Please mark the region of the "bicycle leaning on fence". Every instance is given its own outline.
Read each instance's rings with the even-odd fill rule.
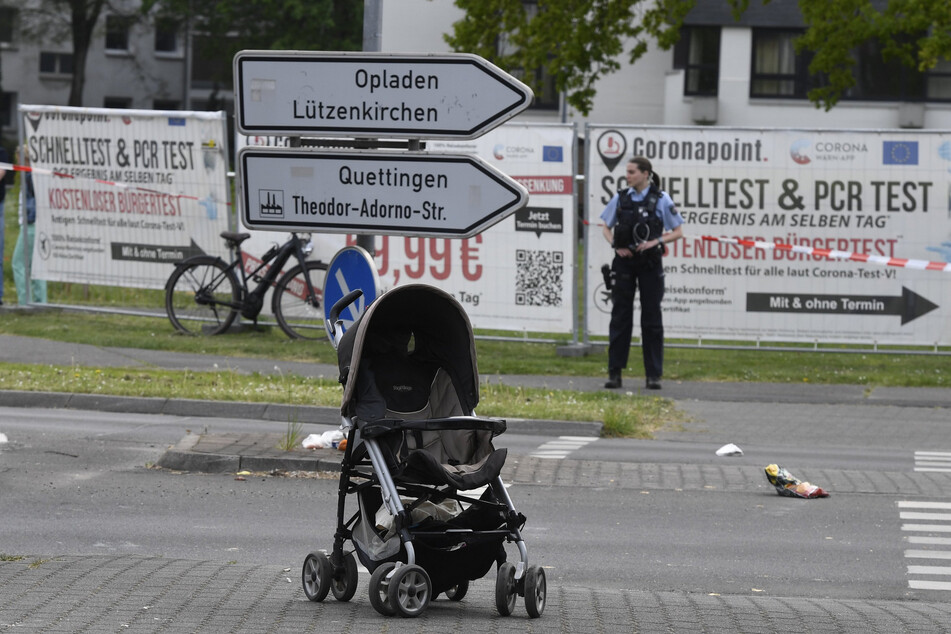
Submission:
[[[280,328],[291,338],[321,339],[326,337],[323,308],[323,290],[327,267],[323,261],[306,259],[313,248],[309,235],[299,236],[295,233],[282,245],[276,244],[263,255],[261,262],[248,272],[254,264],[244,265],[245,257],[240,244],[249,238],[250,234],[225,231],[220,234],[233,255],[230,264],[219,257],[208,255],[194,256],[179,262],[166,283],[165,308],[170,322],[180,332],[193,335],[222,333],[230,327],[240,313],[245,318],[257,322],[267,291],[273,287],[272,311]],[[299,263],[283,273],[282,268],[293,256]],[[249,289],[249,282],[255,283],[254,289]]]

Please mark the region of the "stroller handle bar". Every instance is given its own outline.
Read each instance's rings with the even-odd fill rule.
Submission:
[[[391,419],[383,419],[367,422],[358,422],[363,438],[376,438],[391,432],[404,430],[423,431],[454,430],[484,430],[492,432],[493,438],[505,432],[506,428],[506,421],[502,419],[482,418],[471,416],[458,416],[454,417],[413,420]]]
[[[363,295],[363,290],[357,289],[346,294],[333,305],[330,312],[330,324],[331,336],[335,338],[339,315],[344,309],[357,299]]]

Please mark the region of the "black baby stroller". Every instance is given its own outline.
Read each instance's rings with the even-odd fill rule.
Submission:
[[[506,450],[493,448],[492,439],[505,431],[505,420],[475,417],[474,410],[480,397],[472,327],[464,310],[449,294],[428,285],[410,285],[393,288],[376,300],[342,336],[334,336],[344,393],[341,410],[347,443],[340,474],[336,532],[332,552],[316,551],[306,557],[301,574],[305,593],[311,601],[322,601],[331,590],[339,602],[353,598],[358,580],[356,556],[370,572],[369,601],[381,615],[419,616],[434,597],[444,592],[450,600],[462,600],[470,581],[485,577],[494,563],[498,565],[495,591],[496,607],[503,616],[512,614],[517,595],[524,596],[529,617],[540,617],[546,602],[546,576],[541,566],[529,566],[526,547],[519,532],[526,518],[516,511],[499,475],[506,457]],[[332,312],[331,323],[345,306],[360,296],[358,290],[339,301]],[[515,543],[520,554],[517,563],[506,561],[505,543]],[[348,519],[346,509],[350,495],[357,508]],[[344,549],[347,541],[353,543],[352,553]]]

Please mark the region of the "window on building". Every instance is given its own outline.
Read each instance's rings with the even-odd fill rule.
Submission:
[[[158,53],[175,53],[179,51],[178,44],[178,36],[180,24],[176,20],[169,18],[158,18],[155,27],[154,50]]]
[[[752,56],[752,68],[750,90],[751,97],[784,98],[806,99],[811,86],[808,68],[812,55],[806,52],[797,55],[793,41],[803,32],[797,30],[775,29],[753,29]]]
[[[13,45],[18,15],[18,10],[14,8],[0,7],[0,45]]]
[[[951,61],[947,60],[940,60],[935,68],[926,72],[927,90],[927,98],[931,101],[951,101]]]
[[[685,70],[684,94],[695,96],[714,96],[718,95],[721,27],[686,27],[674,49],[674,68]]]
[[[527,71],[520,68],[513,68],[508,71],[517,79],[535,87],[535,98],[530,109],[539,110],[555,110],[559,108],[560,96],[555,85],[555,78],[544,68]],[[513,54],[516,49],[503,34],[498,40],[497,49],[500,56]],[[538,5],[536,0],[524,0],[523,4],[529,21],[538,13]]]
[[[47,74],[70,75],[73,73],[73,55],[69,53],[40,52],[40,74]]]
[[[877,42],[871,41],[862,45],[855,51],[856,63],[854,74],[857,83],[844,94],[842,99],[865,100],[913,101],[924,101],[926,87],[925,76],[918,70],[904,65],[896,59],[883,59],[881,45]]]
[[[131,109],[133,101],[131,97],[127,97],[105,96],[103,102],[103,108]]]
[[[178,100],[164,99],[154,99],[153,102],[153,110],[176,110],[180,109],[180,103]]]
[[[129,51],[130,31],[134,20],[128,16],[111,15],[107,15],[106,20],[105,49],[112,51]]]
[[[4,92],[0,92],[0,127],[11,127],[13,123],[13,113],[16,101],[16,93]]]
[[[924,73],[904,65],[898,59],[883,59],[881,44],[871,40],[853,51],[855,62],[853,73],[855,84],[840,96],[843,101],[946,101],[951,100],[951,62],[943,61],[934,69]],[[808,67],[813,55],[806,51],[797,55],[794,45],[795,38],[802,33],[797,30],[773,29],[753,29],[752,70],[750,88],[751,97],[807,99],[809,90],[822,84],[822,78],[810,75]]]

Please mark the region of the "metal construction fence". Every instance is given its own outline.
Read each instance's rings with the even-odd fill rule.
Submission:
[[[792,344],[794,348],[941,353],[951,345],[951,311],[948,306],[951,251],[951,131],[871,130],[812,130],[590,125],[507,123],[473,140],[426,141],[424,152],[475,154],[528,189],[529,204],[478,235],[468,239],[376,235],[375,258],[382,290],[413,281],[431,284],[451,293],[465,308],[476,330],[496,338],[592,345],[604,343],[612,304],[600,270],[613,256],[601,233],[599,213],[624,181],[625,160],[638,154],[650,158],[685,222],[685,239],[673,244],[663,262],[667,279],[664,307],[666,336],[677,345],[767,349]],[[241,229],[229,179],[229,145],[284,145],[286,137],[229,137],[224,113],[133,111],[21,105],[23,153],[32,171],[36,196],[35,249],[25,265],[32,277],[48,281],[162,290],[175,262],[198,252],[228,257],[219,232]],[[339,249],[356,241],[355,235],[314,235],[314,257],[329,262]],[[253,260],[285,237],[284,233],[252,230],[246,251]],[[111,307],[128,313],[163,314],[162,307]]]

